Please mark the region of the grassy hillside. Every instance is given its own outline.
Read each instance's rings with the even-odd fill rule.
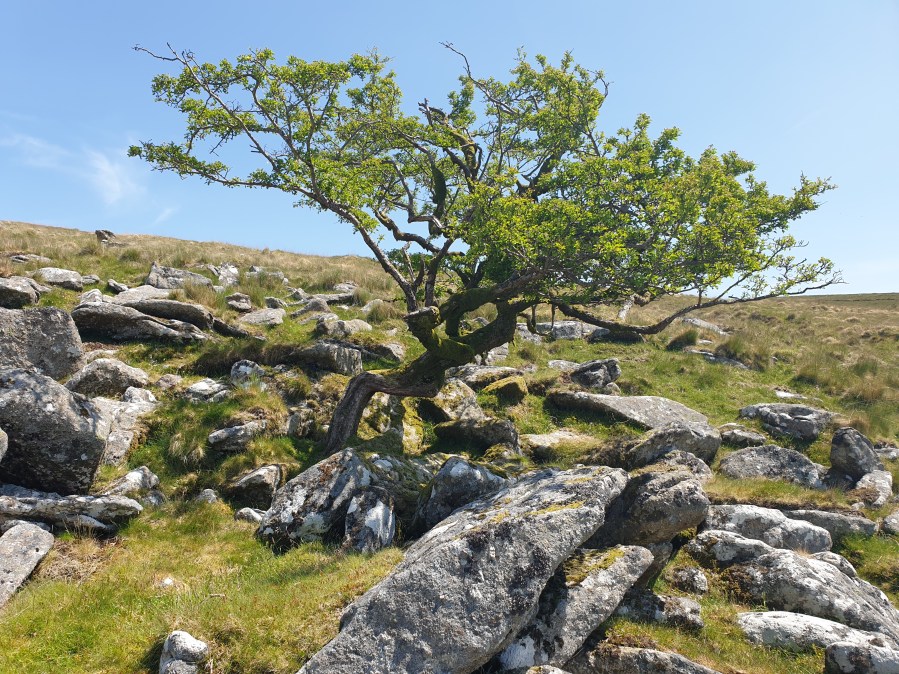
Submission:
[[[281,463],[291,477],[321,458],[314,443],[273,434],[255,439],[246,453],[225,458],[205,453],[205,435],[229,421],[249,415],[279,422],[315,388],[329,400],[338,397],[347,379],[332,374],[315,381],[294,367],[276,375],[276,389],[251,388],[221,403],[199,407],[159,393],[161,404],[128,466],[148,465],[159,477],[170,502],[139,517],[113,540],[100,542],[65,534],[33,579],[0,614],[0,672],[155,672],[162,638],[173,629],[185,629],[212,645],[212,673],[290,673],[335,633],[340,609],[380,578],[402,557],[395,548],[371,557],[341,553],[329,546],[306,545],[279,557],[253,539],[253,525],[234,521],[227,504],[201,505],[188,500],[204,487],[217,488],[245,470],[268,463]],[[530,394],[516,405],[482,392],[479,402],[495,416],[512,418],[521,433],[541,433],[564,427],[582,431],[595,441],[562,448],[539,461],[562,466],[589,461],[607,446],[638,435],[638,429],[595,416],[558,410],[543,397],[557,373],[546,365],[550,359],[584,360],[613,357],[621,361],[623,394],[664,395],[705,413],[714,425],[735,421],[741,406],[777,400],[777,389],[805,396],[809,403],[832,410],[876,441],[899,442],[899,294],[800,297],[711,309],[697,315],[728,330],[725,338],[677,324],[644,343],[629,345],[559,341],[541,345],[513,343],[507,365],[536,365],[527,376]],[[372,260],[356,257],[327,258],[141,235],[119,237],[124,247],[102,248],[91,233],[0,220],[0,275],[18,274],[50,264],[101,277],[139,285],[153,261],[206,273],[197,265],[233,262],[243,270],[254,264],[285,272],[292,286],[315,292],[349,279],[359,285],[354,306],[336,311],[343,318],[363,317],[360,306],[374,297],[390,301],[389,307],[368,318],[376,330],[357,338],[365,343],[400,340],[411,358],[422,348],[402,331],[401,307],[391,281]],[[821,654],[798,656],[764,650],[746,643],[733,621],[740,606],[731,601],[727,587],[712,579],[712,592],[701,601],[708,628],[699,635],[616,619],[608,631],[622,643],[657,643],[725,672],[819,672]],[[118,357],[157,376],[176,372],[189,383],[204,376],[224,376],[240,357],[274,366],[293,347],[311,340],[312,327],[290,320],[264,333],[266,341],[222,338],[181,347],[134,343],[119,348]],[[780,483],[726,480],[717,476],[706,488],[713,500],[783,506],[805,505],[847,509],[852,500],[835,491],[818,492]],[[899,545],[892,537],[846,542],[843,551],[866,577],[899,601]],[[204,303],[228,321],[237,317],[213,291],[190,288],[175,295]],[[243,277],[238,288],[259,303],[267,295],[285,294],[282,286]],[[749,370],[714,364],[679,347],[693,345],[747,363]],[[628,320],[641,323],[681,305],[687,298],[670,298],[665,304],[632,310]],[[437,440],[430,425],[423,423],[424,451],[477,452],[472,448]],[[812,444],[792,444],[820,463],[829,464],[829,433]],[[73,308],[80,293],[57,289],[42,298],[42,304]],[[12,264],[8,255],[27,252],[50,257],[53,263]],[[103,470],[101,483],[124,473],[125,468]],[[355,443],[372,437],[364,427]],[[899,464],[890,467],[899,484]]]

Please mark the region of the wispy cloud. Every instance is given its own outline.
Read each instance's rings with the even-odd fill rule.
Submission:
[[[66,171],[67,159],[71,158],[71,153],[66,149],[38,138],[23,134],[11,134],[0,139],[0,147],[8,147],[17,150],[25,164],[32,167],[50,169],[60,171]]]
[[[131,169],[120,160],[113,159],[107,154],[90,149],[86,154],[88,172],[85,176],[97,191],[101,199],[109,206],[141,195],[144,191],[143,187],[139,185],[131,173]]]
[[[178,209],[173,207],[165,207],[160,213],[153,222],[151,226],[155,227],[160,225],[170,219],[172,215],[176,213]]]

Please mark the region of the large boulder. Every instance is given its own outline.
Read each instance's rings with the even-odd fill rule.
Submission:
[[[54,545],[54,538],[52,534],[33,524],[22,522],[7,530],[0,538],[0,608],[4,607]]]
[[[180,301],[164,298],[156,298],[150,297],[137,299],[123,298],[128,293],[123,293],[112,299],[113,303],[133,308],[147,315],[159,318],[176,320],[185,323],[191,324],[202,330],[212,329],[214,320],[211,311],[201,304]]]
[[[238,320],[241,324],[266,327],[273,327],[282,324],[287,312],[281,308],[264,308],[241,315]]]
[[[469,672],[486,663],[496,653],[502,651],[537,614],[539,597],[557,568],[602,524],[607,504],[618,495],[628,479],[624,471],[599,467],[585,467],[567,471],[542,471],[521,479],[517,484],[459,510],[412,545],[403,560],[389,576],[346,609],[339,634],[299,670],[304,674],[450,672]]]
[[[83,362],[83,347],[76,324],[68,313],[60,309],[47,307],[35,309],[17,310],[0,309],[0,369],[11,368],[33,369],[55,379],[60,379],[75,372]]]
[[[595,360],[589,361],[580,365],[569,373],[571,380],[576,383],[585,387],[600,390],[609,384],[617,380],[621,374],[621,368],[618,359],[613,358],[604,360]]]
[[[589,341],[597,341],[610,333],[607,329],[594,326],[575,320],[563,320],[552,322],[539,322],[535,325],[538,335],[544,335],[549,337],[554,340],[567,340],[586,339]]]
[[[209,650],[207,644],[195,638],[187,632],[179,630],[171,633],[163,643],[159,666],[159,674],[197,674],[200,670],[200,665],[208,658]]]
[[[869,439],[853,428],[847,427],[837,430],[832,438],[830,454],[831,467],[836,470],[857,480],[867,474],[877,470],[883,470],[883,464]]]
[[[349,376],[360,374],[363,370],[361,353],[357,350],[336,343],[324,341],[319,341],[311,345],[294,351],[290,359],[325,370]]]
[[[602,643],[593,650],[585,650],[574,657],[565,667],[572,674],[719,674],[717,671],[691,661],[679,654],[649,649],[613,645]]]
[[[560,566],[541,594],[536,616],[496,658],[500,671],[545,664],[563,666],[580,648],[591,633],[614,612],[627,591],[641,576],[654,560],[652,554],[644,548],[632,546],[614,548],[606,551],[580,550]]]
[[[82,303],[71,312],[82,338],[107,339],[115,341],[146,340],[159,340],[179,343],[205,340],[207,336],[194,325],[174,320],[151,317],[135,309],[108,302]]]
[[[616,417],[647,429],[659,428],[673,422],[708,424],[708,419],[703,415],[675,401],[656,396],[619,396],[572,391],[555,391],[546,396],[550,402],[563,409],[582,410]]]
[[[225,490],[231,500],[239,504],[255,508],[268,509],[271,505],[276,490],[280,487],[283,480],[283,471],[280,465],[273,464],[262,466],[237,477]]]
[[[786,436],[805,441],[815,440],[835,416],[832,412],[800,404],[780,403],[765,403],[747,406],[741,409],[739,413],[741,418],[759,419],[766,431],[775,435]]]
[[[352,449],[347,449],[316,464],[288,482],[275,493],[271,505],[257,531],[257,537],[277,548],[283,548],[300,542],[321,540],[334,532],[336,526],[343,525],[350,501],[358,490],[371,484],[371,473],[362,460]]]
[[[79,531],[85,530],[103,534],[114,533],[116,524],[139,515],[142,511],[142,506],[130,498],[118,495],[103,495],[99,496],[73,495],[66,496],[55,493],[33,490],[9,484],[0,485],[0,520],[9,520],[13,519],[46,523],[58,528]]]
[[[726,567],[752,561],[763,555],[773,551],[773,547],[759,540],[745,537],[733,532],[721,530],[708,529],[701,532],[688,543],[685,549],[691,557],[704,566],[709,568]]]
[[[71,290],[82,291],[84,283],[83,279],[80,273],[70,270],[52,267],[44,267],[34,272],[34,275],[44,283],[51,286],[56,286]]]
[[[89,363],[76,373],[66,382],[66,386],[69,390],[89,396],[115,396],[123,394],[129,387],[141,388],[147,386],[150,379],[144,370],[130,366],[116,359],[110,358],[99,358]]]
[[[751,478],[758,478],[787,481],[811,489],[820,489],[824,487],[817,466],[806,456],[795,450],[774,445],[765,445],[760,447],[753,447],[735,451],[720,462],[719,470],[722,475],[735,480]]]
[[[788,518],[803,520],[825,529],[830,533],[835,544],[848,536],[873,536],[878,528],[876,522],[857,514],[847,514],[811,509],[782,510]]]
[[[825,652],[824,674],[899,674],[899,649],[859,644],[851,642],[837,642],[828,646]]]
[[[126,289],[120,292],[113,298],[107,298],[110,302],[126,306],[144,301],[151,300],[167,299],[172,292],[168,289],[162,289],[149,285],[141,285],[130,289]]]
[[[392,544],[396,534],[396,520],[392,498],[388,492],[382,488],[373,486],[364,489],[356,494],[350,501],[346,515],[343,548],[365,553],[372,553]]]
[[[188,285],[212,286],[212,281],[205,276],[192,272],[180,269],[158,265],[156,262],[153,263],[144,284],[158,288],[170,290],[183,288]]]
[[[459,379],[449,379],[434,398],[421,398],[418,405],[421,416],[439,423],[467,418],[474,419],[483,419],[486,415],[478,403],[477,395],[473,389]]]
[[[369,332],[373,329],[370,324],[360,319],[345,320],[335,319],[323,318],[319,319],[314,330],[314,334],[318,336],[340,339],[348,337],[359,332]]]
[[[710,506],[705,522],[705,528],[730,531],[746,537],[761,540],[773,547],[804,551],[812,553],[830,550],[832,543],[831,535],[827,530],[805,521],[787,518],[781,511],[752,505],[736,504],[738,505],[720,505]]]
[[[721,437],[717,430],[706,424],[674,422],[651,431],[636,444],[620,453],[628,469],[635,469],[654,463],[664,455],[677,450],[690,453],[698,457],[708,465],[713,462],[721,443]]]
[[[480,419],[474,418],[465,418],[438,424],[434,427],[434,431],[438,438],[458,441],[471,444],[483,449],[499,444],[510,444],[517,449],[519,436],[514,424],[508,420],[485,417]]]
[[[90,487],[104,454],[109,428],[97,406],[84,396],[72,392],[48,377],[19,369],[0,371],[0,425],[8,435],[8,449],[0,465],[0,481],[65,494],[86,493]]]
[[[415,518],[418,528],[423,531],[428,530],[450,515],[456,509],[484,496],[494,493],[506,485],[506,480],[490,471],[486,467],[475,464],[460,456],[454,456],[447,460],[437,473],[428,488],[423,492],[418,510]]]
[[[0,307],[11,309],[20,309],[28,305],[37,303],[42,293],[50,290],[27,277],[13,276],[8,278],[0,278]]]
[[[759,645],[796,652],[810,651],[817,647],[823,649],[836,642],[849,642],[859,645],[870,645],[882,647],[896,647],[895,643],[883,634],[854,629],[833,621],[803,614],[784,611],[766,611],[738,613],[737,622],[749,641]]]

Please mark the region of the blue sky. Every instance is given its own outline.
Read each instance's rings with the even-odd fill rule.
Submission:
[[[809,242],[808,257],[831,256],[849,281],[836,292],[899,292],[899,231],[897,219],[899,136],[895,127],[899,102],[899,3],[887,1],[623,2],[353,2],[121,2],[112,2],[4,3],[0,16],[4,29],[0,55],[0,218],[92,230],[158,234],[322,254],[368,253],[361,241],[335,219],[292,208],[287,195],[226,189],[151,171],[139,160],[126,157],[127,146],[138,140],[170,140],[181,136],[178,114],[151,99],[150,81],[165,65],[131,49],[136,44],[162,51],[167,42],[212,62],[262,47],[308,59],[338,59],[375,47],[390,57],[408,101],[439,100],[455,85],[460,63],[438,43],[449,40],[466,53],[478,74],[502,76],[513,63],[517,48],[557,58],[567,49],[585,66],[604,70],[613,85],[602,113],[603,127],[613,132],[646,111],[656,127],[679,126],[682,146],[695,155],[709,145],[737,152],[758,164],[758,175],[777,190],[789,191],[801,173],[831,178],[840,188],[825,195],[823,207],[794,225],[792,233]]]

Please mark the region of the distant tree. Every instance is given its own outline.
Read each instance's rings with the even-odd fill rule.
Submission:
[[[425,98],[412,115],[403,108],[400,87],[380,54],[355,55],[342,62],[306,61],[291,56],[281,65],[267,48],[215,64],[202,63],[190,52],[148,53],[180,71],[153,78],[153,96],[184,114],[187,131],[182,142],[144,142],[129,149],[157,169],[228,186],[274,188],[295,196],[299,205],[331,213],[354,228],[403,293],[409,329],[426,349],[422,356],[393,370],[364,373],[353,378],[339,404],[326,441],[328,451],[339,451],[356,430],[364,408],[376,391],[405,396],[435,396],[448,370],[513,339],[519,315],[542,303],[624,338],[657,333],[679,316],[706,307],[802,293],[840,281],[831,261],[797,259],[791,252],[802,243],[785,233],[790,222],[818,207],[817,197],[833,186],[826,180],[801,178],[791,195],[772,194],[754,175],[755,165],[732,152],[720,154],[711,147],[694,159],[676,146],[679,130],[672,128],[652,137],[649,117],[640,115],[633,126],[608,135],[598,129],[597,120],[609,88],[603,73],[580,67],[567,53],[558,65],[520,54],[507,80],[476,77],[463,53],[446,44],[461,60],[460,84],[439,108]],[[601,319],[593,310],[601,305],[643,304],[674,293],[691,293],[692,304],[649,326]],[[236,174],[219,156],[219,150],[237,140],[248,145],[256,168]],[[496,317],[486,325],[466,330],[464,317],[487,304],[496,307]]]

